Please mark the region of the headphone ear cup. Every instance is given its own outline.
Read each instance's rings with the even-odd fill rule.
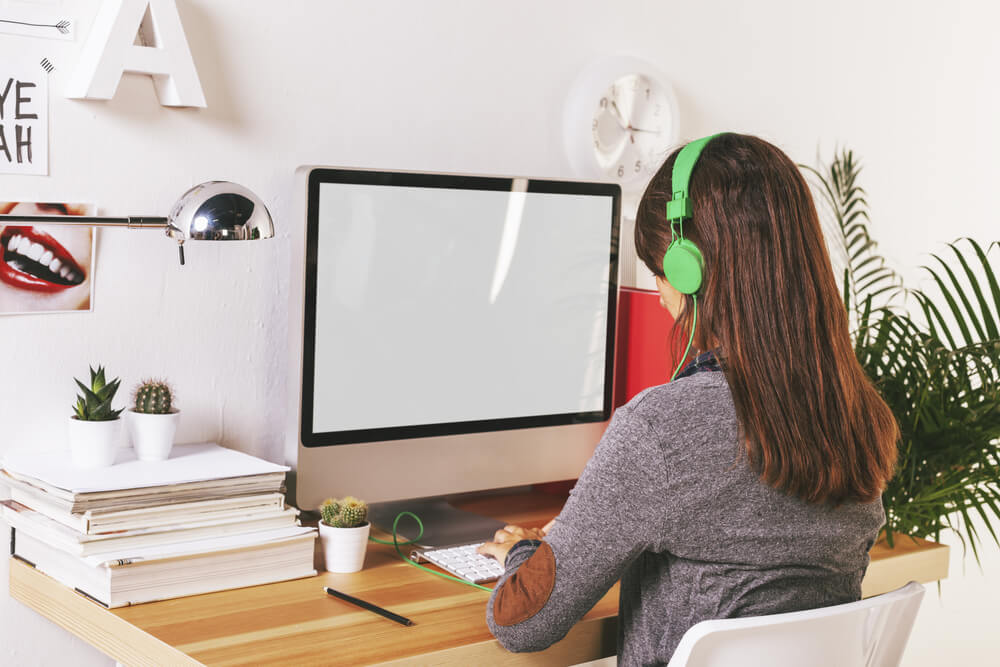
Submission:
[[[694,242],[684,238],[678,238],[671,243],[666,252],[663,259],[663,270],[665,278],[675,289],[684,294],[696,294],[701,287],[704,261],[700,251]]]

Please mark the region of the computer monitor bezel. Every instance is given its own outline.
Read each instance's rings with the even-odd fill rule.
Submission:
[[[462,434],[481,433],[540,427],[603,422],[610,418],[613,405],[613,378],[617,297],[618,254],[620,225],[621,191],[616,184],[552,180],[462,175],[317,168],[309,172],[307,188],[304,307],[301,387],[300,443],[307,448],[392,441]],[[315,339],[320,186],[327,183],[501,191],[512,191],[516,181],[526,181],[526,192],[610,197],[612,203],[609,248],[604,389],[601,410],[542,415],[320,432],[313,432],[315,359]]]

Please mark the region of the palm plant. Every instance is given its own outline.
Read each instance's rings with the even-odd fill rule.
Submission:
[[[983,539],[972,522],[974,514],[982,519],[994,542],[1000,543],[994,524],[1000,517],[1000,286],[989,254],[998,243],[994,242],[986,249],[970,238],[950,243],[945,258],[933,254],[931,265],[923,267],[931,281],[929,290],[905,288],[899,275],[886,264],[869,232],[870,219],[864,191],[856,182],[861,169],[850,150],[839,151],[824,172],[804,166],[818,181],[817,189],[833,220],[827,225],[828,239],[842,265],[844,303],[852,324],[857,358],[894,413],[901,431],[896,473],[882,495],[887,517],[885,535],[891,547],[895,533],[940,539],[941,530],[952,529],[979,561],[978,549]]]

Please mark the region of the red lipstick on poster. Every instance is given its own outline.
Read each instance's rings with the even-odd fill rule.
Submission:
[[[85,271],[67,250],[49,234],[32,226],[6,226],[0,234],[0,248],[3,254],[3,260],[0,264],[0,281],[18,288],[45,293],[58,292],[83,283],[86,277]]]

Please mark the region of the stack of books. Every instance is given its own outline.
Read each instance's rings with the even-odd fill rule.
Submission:
[[[0,482],[10,488],[10,500],[0,501],[3,518],[11,525],[10,554],[108,608],[312,576],[315,529],[299,526],[296,509],[284,505],[284,477],[288,468],[213,444],[175,445],[167,462],[138,462],[131,452],[122,452],[115,466],[97,470],[76,469],[66,457],[48,452],[10,452],[3,461]]]

